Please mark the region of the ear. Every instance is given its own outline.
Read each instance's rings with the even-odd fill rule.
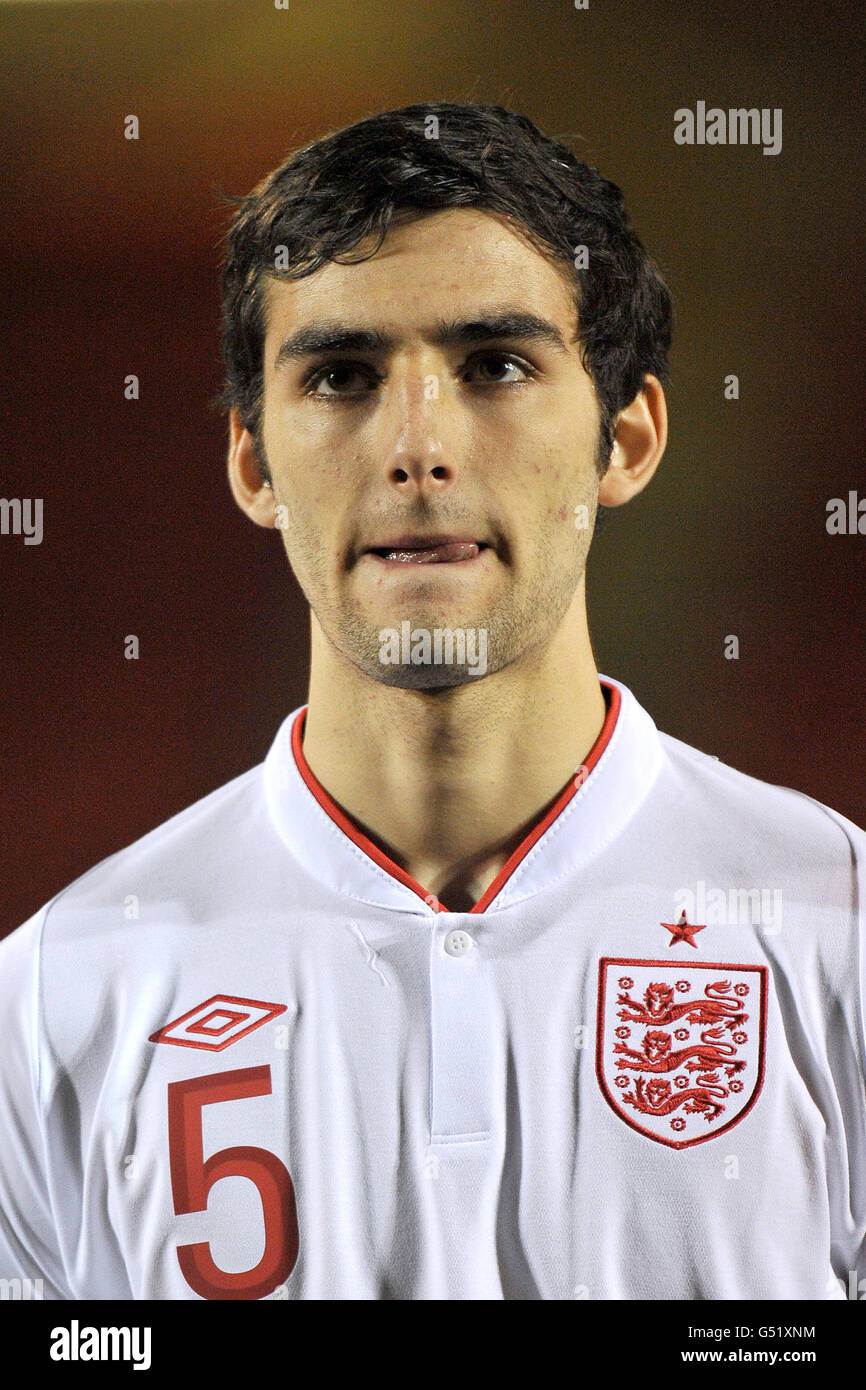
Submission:
[[[242,423],[237,409],[231,409],[229,419],[228,476],[232,493],[239,507],[258,525],[273,528],[276,524],[276,504],[272,488],[263,480],[253,438],[249,430]]]
[[[663,388],[656,377],[646,374],[642,387],[632,402],[621,411],[616,418],[613,449],[609,466],[600,483],[598,495],[599,503],[607,507],[616,507],[628,501],[649,483],[661,459],[667,440],[667,410]]]

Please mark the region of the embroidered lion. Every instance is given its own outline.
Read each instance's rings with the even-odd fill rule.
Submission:
[[[641,1051],[630,1048],[624,1043],[617,1043],[614,1047],[618,1067],[653,1073],[669,1073],[683,1066],[689,1072],[710,1070],[721,1065],[729,1077],[745,1069],[746,1061],[734,1060],[738,1049],[734,1044],[722,1042],[723,1025],[702,1031],[700,1042],[673,1051],[670,1033],[653,1029],[645,1034]]]
[[[633,999],[628,992],[620,992],[616,1002],[622,1006],[617,1015],[623,1022],[650,1024],[670,1024],[683,1017],[689,1022],[704,1025],[717,1024],[731,1030],[740,1027],[750,1016],[742,1011],[739,998],[730,997],[731,985],[727,979],[708,983],[705,987],[705,997],[676,1003],[674,988],[663,982],[651,983],[644,992],[643,1001]]]
[[[688,1113],[702,1114],[709,1123],[726,1109],[720,1102],[728,1096],[728,1090],[719,1083],[716,1075],[712,1073],[698,1077],[699,1086],[674,1092],[669,1081],[656,1077],[647,1082],[640,1076],[635,1079],[634,1091],[621,1092],[620,1099],[647,1115],[666,1115],[681,1107]]]

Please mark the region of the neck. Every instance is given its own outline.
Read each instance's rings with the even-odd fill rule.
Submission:
[[[449,690],[419,691],[383,686],[362,673],[332,647],[313,618],[310,694],[304,732],[304,756],[317,779],[364,833],[431,894],[453,911],[467,911],[482,895],[517,846],[574,775],[601,732],[606,708],[588,636],[583,581],[562,623],[539,652],[537,648],[504,669]]]

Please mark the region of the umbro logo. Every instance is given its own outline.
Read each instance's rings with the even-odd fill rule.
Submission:
[[[286,1011],[287,1006],[225,995],[215,995],[166,1025],[150,1036],[149,1041],[156,1043],[165,1043],[214,1051],[221,1051],[240,1039]]]

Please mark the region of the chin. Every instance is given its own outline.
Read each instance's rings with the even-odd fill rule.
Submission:
[[[490,672],[453,666],[387,665],[376,663],[375,668],[365,667],[366,672],[381,684],[389,687],[409,690],[428,691],[455,689],[472,684],[477,684]]]

